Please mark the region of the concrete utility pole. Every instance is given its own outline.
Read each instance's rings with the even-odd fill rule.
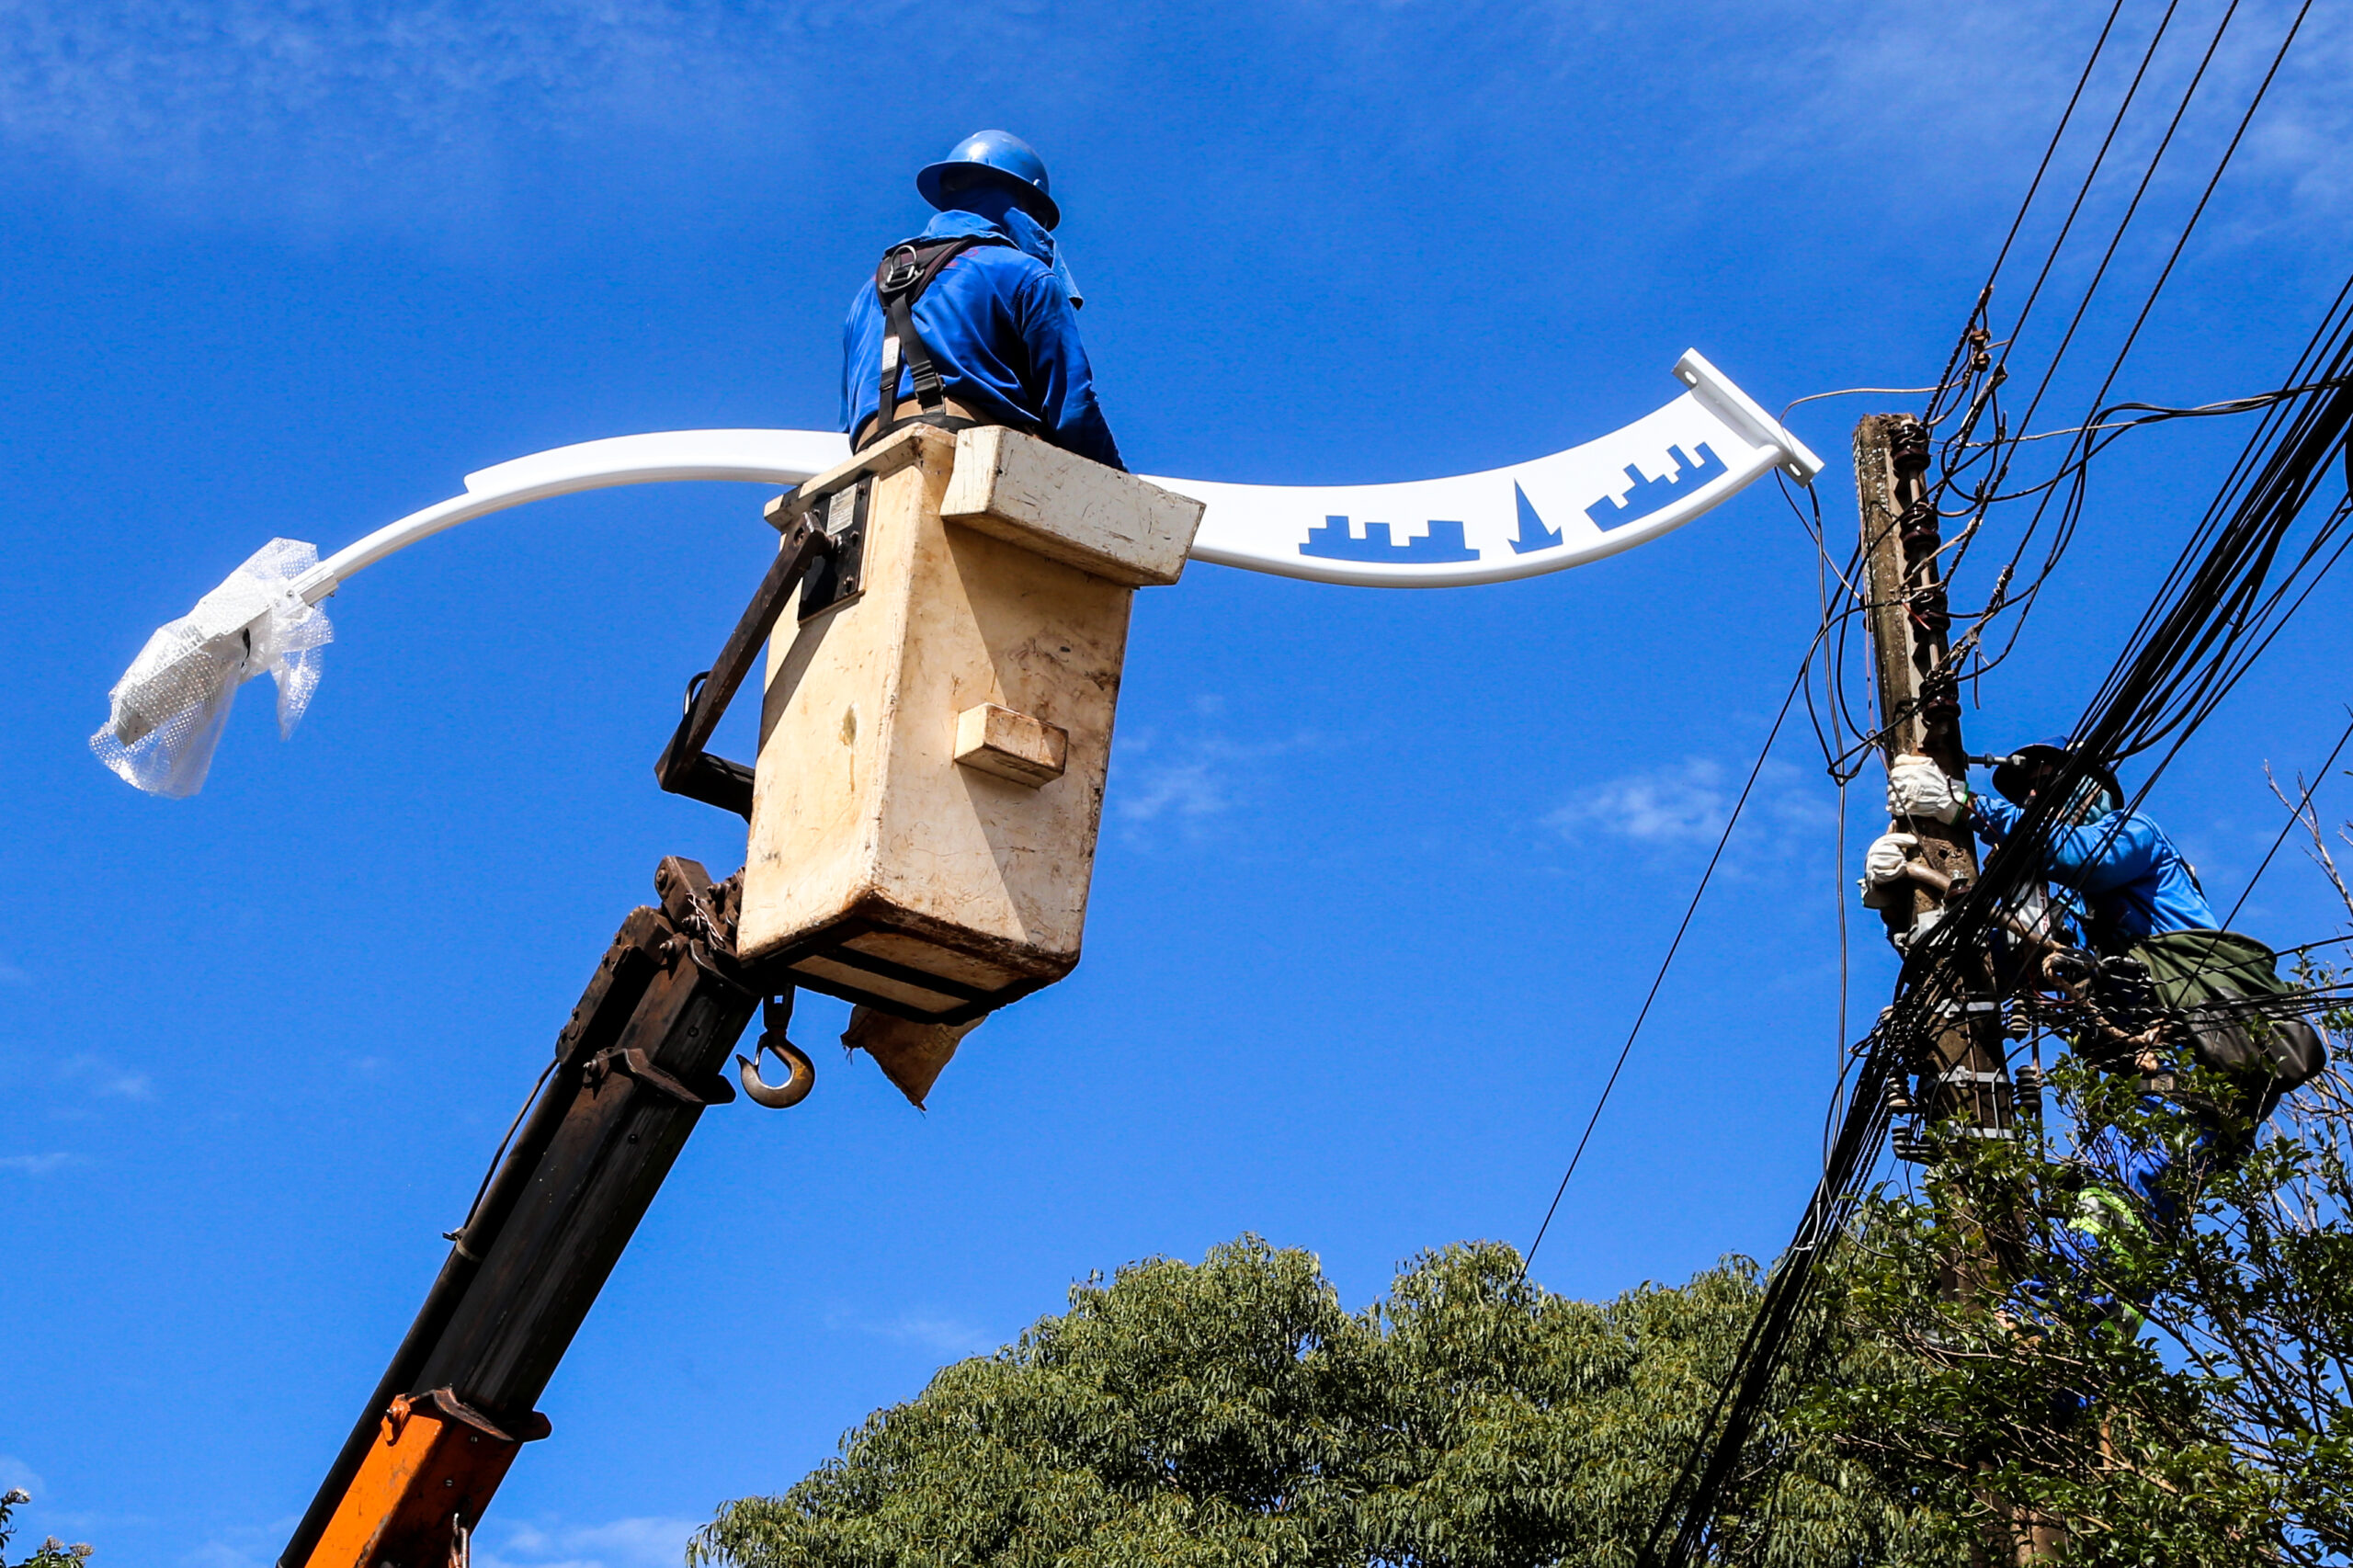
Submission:
[[[1938,557],[1941,540],[1927,479],[1930,453],[1927,429],[1908,415],[1863,417],[1854,438],[1870,636],[1875,661],[1883,759],[1890,765],[1902,755],[1926,755],[1959,783],[1966,775],[1957,676],[1949,665],[1947,598]],[[1956,1117],[1981,1134],[2010,1128],[2012,1100],[1991,972],[1972,963],[1966,992],[1928,998],[1941,1015],[1933,1047],[1937,1075],[1923,1086],[1923,1108],[1933,1123]],[[1909,818],[1891,825],[1920,840],[1912,878],[1887,890],[1881,913],[1892,938],[1905,947],[1924,919],[1957,900],[1977,879],[1979,867],[1968,824]]]

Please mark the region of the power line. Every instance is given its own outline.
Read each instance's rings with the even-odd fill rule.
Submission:
[[[1519,1278],[1524,1279],[1573,1177],[1683,940],[1799,691],[1809,678],[1813,651],[1820,644],[1821,633],[1818,630],[1775,718],[1657,970],[1533,1240],[1523,1256]]]
[[[2345,311],[2351,278],[2286,382],[2312,388],[2269,409],[2075,730],[2070,757],[2053,786],[2030,801],[2020,822],[1987,859],[1976,884],[1907,950],[1895,1001],[1862,1045],[1855,1088],[1824,1169],[1795,1238],[1768,1278],[1763,1299],[1702,1430],[1711,1435],[1686,1459],[1640,1560],[1681,1568],[1702,1554],[1725,1486],[1778,1378],[1790,1368],[1791,1337],[1819,1280],[1819,1265],[1848,1224],[1891,1118],[1884,1090],[1906,1063],[1920,1061],[1939,1011],[1962,999],[1964,960],[1984,946],[2001,913],[2040,872],[2051,837],[2062,825],[2060,807],[2098,759],[2134,755],[2170,734],[2178,738],[2142,787],[2142,795],[2353,542],[2353,497],[2333,505],[2281,573],[2290,534],[2347,448],[2353,419],[2353,314]],[[1811,1344],[1794,1365],[1811,1361]],[[1672,1529],[1663,1560],[1657,1547]]]
[[[1970,340],[1970,335],[1988,303],[2009,253],[2032,206],[2124,5],[2124,0],[2115,0],[2051,138],[1980,291],[1977,305],[1947,362],[1922,423],[1935,426],[1938,405]]]
[[[2043,584],[2050,578],[2072,539],[2083,501],[2084,471],[2098,449],[2109,443],[2091,437],[2069,445],[2056,473],[2040,484],[2006,498],[1997,493],[2021,437],[2004,439],[1998,432],[1991,446],[2003,452],[1984,483],[1972,495],[1969,510],[1980,515],[2000,500],[2042,495],[1998,581],[2007,584],[2038,530],[2056,485],[2071,477],[2076,480],[2044,562],[2030,584],[2000,604],[1991,604],[1972,631],[1982,633],[1984,623],[2000,609],[2017,609],[2003,653],[1987,662],[1978,653],[1982,667],[1990,667],[2013,648]],[[2308,13],[2311,0],[2306,0],[2285,32],[2262,81],[2257,85],[2099,385],[2088,403],[2096,406],[2109,392],[2233,160],[2257,109],[2264,101]],[[2063,354],[2138,206],[2237,7],[2234,0],[2211,41],[2104,256],[2059,351]],[[1950,485],[1957,448],[1966,446],[1966,430],[1947,445],[1948,475],[1938,484],[1939,494]],[[2056,369],[2056,358],[2020,422],[2029,424]],[[2105,413],[2094,413],[2084,427],[2097,426]]]

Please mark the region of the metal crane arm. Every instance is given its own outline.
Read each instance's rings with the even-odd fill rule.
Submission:
[[[735,888],[713,885],[699,864],[669,857],[655,875],[661,903],[629,915],[559,1038],[543,1088],[461,1229],[416,1318],[278,1562],[279,1568],[435,1568],[465,1559],[467,1539],[523,1443],[549,1435],[536,1403],[705,1108],[734,1097],[720,1069],[763,999],[734,961]]]

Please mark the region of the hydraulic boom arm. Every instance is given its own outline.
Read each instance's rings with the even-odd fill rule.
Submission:
[[[737,887],[713,884],[699,864],[670,857],[655,875],[661,904],[630,914],[559,1038],[541,1091],[461,1229],[417,1316],[279,1560],[278,1568],[442,1568],[468,1561],[470,1534],[523,1443],[549,1435],[536,1403],[704,1108],[734,1097],[720,1070],[763,998],[734,960]],[[788,997],[770,1003],[768,1044],[793,1061],[795,1084],[805,1090],[809,1064],[780,1038]]]

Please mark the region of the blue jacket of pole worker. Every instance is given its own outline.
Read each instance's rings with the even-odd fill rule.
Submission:
[[[2044,855],[2044,872],[2051,881],[2081,896],[2090,928],[2086,933],[2095,949],[2116,953],[2149,936],[2168,931],[2217,929],[2219,923],[2183,857],[2155,823],[2143,814],[2110,812],[2086,824],[2054,830]],[[1970,819],[1978,835],[1991,845],[2004,841],[2024,813],[2021,807],[1997,798],[1972,796]]]
[[[1002,132],[981,132],[918,177],[919,189],[941,210],[917,240],[980,234],[1010,243],[971,246],[949,261],[911,307],[914,324],[940,375],[944,396],[983,420],[1025,429],[1077,455],[1117,468],[1125,467],[1097,398],[1075,314],[1081,299],[1048,225],[1060,216],[1045,191],[1044,168],[1026,144]],[[843,334],[842,424],[853,439],[877,412],[886,318],[871,279],[854,296]],[[915,396],[913,370],[903,368],[897,391],[902,401]]]
[[[2218,929],[2218,923],[2187,860],[2153,819],[2123,810],[2123,791],[2105,767],[2094,766],[2080,781],[2072,806],[2051,829],[2041,868],[2046,880],[2079,899],[2090,945],[2104,953],[2120,954],[2150,936],[2174,931]],[[1988,844],[1999,845],[2014,831],[2029,801],[2041,790],[2054,786],[2071,756],[2068,736],[2035,742],[1995,766],[1991,781],[1999,798],[1972,794],[1968,812],[1973,830]]]

